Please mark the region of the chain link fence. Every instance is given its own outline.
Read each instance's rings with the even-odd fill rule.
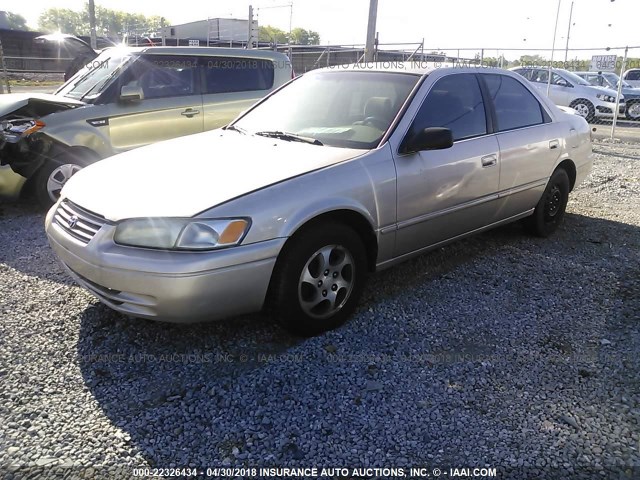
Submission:
[[[500,68],[513,69],[542,93],[549,96],[557,105],[573,108],[594,127],[594,138],[616,138],[629,141],[640,141],[640,46],[622,47],[605,47],[582,49],[546,49],[518,48],[513,49],[491,48],[475,48],[435,49],[425,47],[424,42],[409,43],[388,43],[376,45],[375,61],[391,64],[395,62],[452,62],[459,65],[475,65],[487,68]],[[279,45],[260,48],[280,51],[288,55],[297,75],[319,68],[363,62],[365,54],[365,45],[332,45],[328,46],[306,45]],[[0,58],[0,81],[7,92],[6,72],[1,68],[11,69],[15,61],[26,63],[29,59]],[[38,58],[37,64],[29,65],[31,70],[51,71],[58,70],[45,60]],[[59,63],[65,58],[49,59]],[[236,49],[242,45],[233,44]]]
[[[558,105],[573,108],[593,126],[594,138],[616,138],[628,141],[640,141],[640,46],[626,47],[607,47],[583,49],[529,49],[474,48],[438,49],[425,48],[423,43],[410,44],[389,44],[379,45],[374,56],[377,62],[397,62],[401,61],[455,63],[453,64],[511,69],[523,76],[535,88],[552,99]],[[363,62],[365,49],[364,45],[313,47],[305,46],[279,46],[278,50],[289,55],[297,75],[318,68]]]

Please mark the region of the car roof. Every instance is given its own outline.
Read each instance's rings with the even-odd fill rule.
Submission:
[[[274,59],[280,60],[289,58],[285,54],[268,50],[246,49],[219,47],[192,47],[170,46],[145,46],[143,47],[110,47],[113,48],[119,48],[131,53],[151,55],[165,55],[169,54],[176,55],[194,55],[217,56],[229,56]]]

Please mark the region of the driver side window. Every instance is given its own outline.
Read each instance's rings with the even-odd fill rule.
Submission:
[[[486,114],[480,87],[475,74],[462,73],[449,75],[440,79],[433,85],[416,116],[412,125],[411,129],[416,132],[428,127],[440,127],[449,128],[452,132],[454,141],[480,136],[487,133]]]
[[[196,94],[195,81],[198,72],[197,59],[193,57],[186,57],[149,55],[139,58],[133,66],[127,85],[140,86],[144,94],[144,99],[165,98]]]

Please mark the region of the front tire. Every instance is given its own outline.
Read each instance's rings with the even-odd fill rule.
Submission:
[[[557,230],[563,219],[568,201],[570,186],[569,178],[565,170],[560,168],[553,173],[547,185],[543,194],[534,211],[533,215],[525,219],[525,228],[532,234],[541,237],[548,237]]]
[[[304,336],[313,336],[338,327],[346,320],[356,307],[367,277],[367,258],[364,244],[358,234],[346,225],[323,223],[304,230],[294,236],[282,251],[275,268],[270,289],[269,305],[275,318],[284,328],[293,333]]]
[[[36,198],[39,204],[43,207],[47,209],[57,202],[60,196],[60,192],[68,180],[80,170],[89,163],[76,158],[70,158],[58,157],[56,158],[47,160],[43,166],[35,173],[33,186]]]

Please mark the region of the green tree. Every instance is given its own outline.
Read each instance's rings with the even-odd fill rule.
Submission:
[[[301,45],[318,45],[320,42],[320,38],[319,33],[311,30],[306,30],[302,28],[294,28],[291,33],[291,43]]]
[[[80,13],[70,9],[62,8],[49,8],[41,14],[38,21],[38,25],[41,30],[52,32],[59,31],[63,33],[74,34],[84,34],[88,28],[84,29],[82,16]]]
[[[29,30],[29,29],[26,23],[26,19],[21,15],[10,12],[6,12],[7,20],[9,29],[16,30]]]
[[[259,42],[283,43],[281,44],[287,43],[288,39],[288,35],[282,30],[276,27],[268,25],[264,26],[259,26]]]
[[[118,37],[125,35],[151,35],[157,33],[163,27],[170,24],[165,17],[155,16],[147,17],[141,14],[130,13],[96,6],[96,30],[99,35]],[[86,35],[90,34],[88,4],[85,4],[85,8],[80,12],[68,9],[51,8],[42,13],[39,19],[39,27],[46,31],[60,31],[64,33],[79,35]]]

